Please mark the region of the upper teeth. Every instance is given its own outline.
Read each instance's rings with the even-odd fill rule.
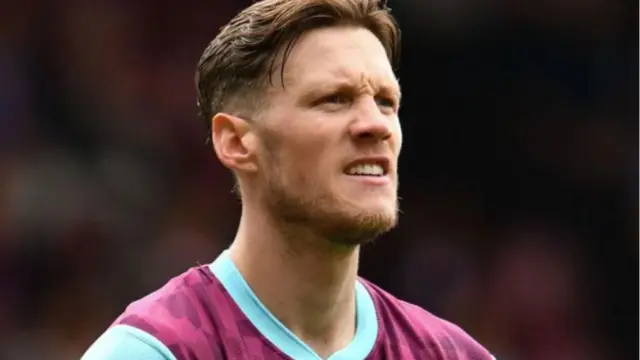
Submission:
[[[375,164],[359,164],[353,166],[349,168],[348,173],[350,175],[370,175],[379,176],[384,174],[384,170],[381,165]]]

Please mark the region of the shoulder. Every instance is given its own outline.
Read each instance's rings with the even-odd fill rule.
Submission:
[[[81,360],[120,360],[135,359],[158,360],[177,360],[171,350],[155,337],[146,332],[127,325],[117,325],[110,328],[101,335],[89,348],[82,357]]]
[[[199,347],[206,348],[213,343],[216,331],[214,321],[216,309],[215,293],[219,288],[214,277],[202,267],[194,267],[167,282],[164,286],[142,298],[131,303],[125,310],[114,322],[110,330],[114,328],[126,328],[146,334],[168,348],[171,353],[181,358],[181,354],[187,355],[198,351]]]
[[[468,356],[474,355],[470,358],[477,359],[493,359],[490,353],[485,348],[463,329],[459,326],[451,322],[436,316],[422,308],[416,305],[400,300],[400,304],[406,309],[406,312],[413,321],[414,329],[420,334],[427,336],[433,336],[436,341],[441,345],[445,353],[459,354],[463,353]]]
[[[126,324],[136,327],[140,326],[147,328],[150,323],[163,328],[179,328],[189,321],[196,327],[200,321],[198,314],[203,304],[199,304],[198,291],[204,291],[204,278],[198,276],[200,268],[193,268],[169,280],[165,285],[149,294],[129,304],[124,311],[113,324]]]
[[[461,359],[492,360],[493,358],[487,350],[459,326],[441,318],[416,305],[399,299],[370,282],[364,283],[373,297],[383,329],[389,338],[400,338],[394,340],[406,342],[408,347],[429,349],[430,352],[441,354],[443,359]]]

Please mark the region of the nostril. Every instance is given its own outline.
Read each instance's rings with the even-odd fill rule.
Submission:
[[[386,132],[379,131],[381,132],[367,131],[363,131],[358,133],[356,137],[361,140],[378,140],[383,141],[389,139],[391,136],[391,132],[385,131]]]
[[[369,139],[374,139],[376,136],[371,132],[363,132],[359,134],[358,133],[358,138],[366,140]]]

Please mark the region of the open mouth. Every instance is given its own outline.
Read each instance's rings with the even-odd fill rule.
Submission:
[[[344,171],[346,175],[352,176],[375,177],[383,177],[388,174],[390,165],[390,161],[386,158],[380,157],[382,158],[375,158],[361,159],[353,162],[346,167]]]
[[[378,164],[358,164],[348,168],[346,172],[347,175],[356,176],[384,176],[386,172],[382,166]]]

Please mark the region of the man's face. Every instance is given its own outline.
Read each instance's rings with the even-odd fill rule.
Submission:
[[[260,145],[258,154],[259,174],[265,185],[261,191],[263,198],[276,217],[287,222],[307,227],[332,241],[344,244],[359,244],[391,229],[397,222],[397,189],[398,185],[397,162],[401,147],[402,135],[397,112],[400,99],[400,90],[385,51],[379,40],[369,30],[353,27],[331,27],[312,31],[305,34],[298,40],[285,65],[284,86],[276,86],[272,91],[267,108],[256,128]]]

